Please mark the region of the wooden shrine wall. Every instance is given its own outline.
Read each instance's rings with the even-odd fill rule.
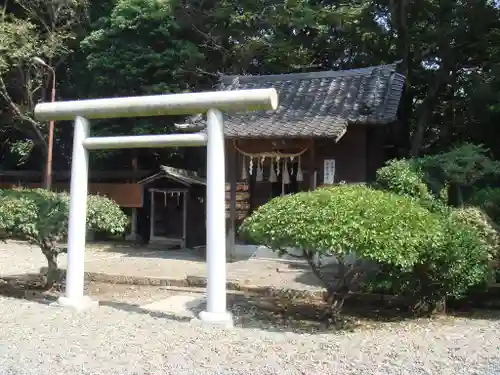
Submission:
[[[237,182],[236,187],[236,213],[235,220],[238,225],[249,215],[250,209],[250,197],[249,186],[247,182]],[[226,183],[225,192],[226,190],[226,219],[230,219],[230,210],[231,188],[230,183]]]
[[[138,184],[130,183],[89,183],[89,193],[105,196],[115,201],[120,207],[127,208],[137,208],[142,207],[143,203],[142,186]],[[0,189],[7,189],[15,187],[23,187],[35,189],[43,187],[41,183],[8,183],[0,182]],[[69,192],[69,183],[54,183],[52,187],[52,191]]]

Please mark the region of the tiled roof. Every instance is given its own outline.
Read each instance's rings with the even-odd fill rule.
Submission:
[[[276,88],[279,96],[279,106],[277,110],[260,111],[225,114],[225,133],[227,137],[234,138],[279,137],[339,137],[345,132],[347,125],[355,123],[360,124],[387,124],[396,120],[398,108],[403,89],[405,77],[395,71],[396,65],[383,65],[379,66],[349,70],[291,74],[252,76],[223,76],[219,86],[219,90],[230,90],[264,88]]]
[[[196,172],[187,170],[179,169],[168,166],[161,165],[160,169],[161,171],[138,182],[138,184],[146,184],[160,178],[167,178],[188,186],[195,184],[200,185],[206,185],[206,179],[199,176]]]

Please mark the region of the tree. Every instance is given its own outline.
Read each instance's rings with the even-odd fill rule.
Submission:
[[[49,73],[44,67],[33,64],[33,57],[40,57],[48,64],[56,69],[71,52],[72,44],[76,29],[83,21],[87,4],[86,0],[59,1],[53,0],[16,0],[11,4],[5,3],[4,7],[0,7],[0,52],[0,103],[4,112],[2,117],[5,122],[22,133],[45,157],[47,153],[46,130],[44,124],[34,118],[33,112],[35,105],[47,98],[51,88]],[[32,149],[24,149],[29,153]]]
[[[0,195],[0,228],[8,237],[21,238],[39,247],[48,261],[47,287],[52,287],[59,277],[57,261],[59,254],[65,250],[60,243],[66,239],[68,227],[69,201],[69,195],[65,193],[50,192],[42,189],[16,189],[12,190],[1,190]],[[89,196],[87,214],[87,229],[91,231],[104,232],[112,234],[119,234],[124,232],[128,222],[127,217],[113,201],[101,196]]]
[[[348,294],[370,275],[373,271],[365,262],[369,261],[410,272],[419,261],[422,253],[441,235],[442,225],[441,216],[430,212],[412,199],[362,186],[340,185],[334,187],[275,198],[255,211],[239,228],[244,237],[252,241],[268,246],[272,249],[284,253],[289,248],[299,249],[313,272],[324,285],[327,291],[328,299],[332,304],[332,314],[338,315]],[[338,265],[336,270],[326,272],[322,265],[324,257],[334,257]],[[354,255],[356,260],[348,260]]]
[[[143,0],[118,0],[114,5],[107,16],[96,21],[91,32],[81,42],[81,48],[85,54],[87,73],[95,77],[93,81],[90,96],[97,97],[134,96],[185,92],[191,91],[204,80],[197,71],[197,67],[202,67],[207,63],[200,47],[186,36],[186,30],[177,18],[175,13],[177,1]],[[185,121],[179,117],[172,116],[165,118],[122,119],[118,121],[100,121],[96,130],[100,135],[121,134],[160,134],[176,132],[174,123]],[[185,168],[197,169],[198,165],[189,165],[193,159],[199,161],[197,150],[182,150],[164,149],[156,151],[162,161],[182,158]],[[109,160],[116,154],[123,160],[126,152],[118,153],[114,151],[96,153],[96,156],[103,156]],[[187,152],[191,157],[181,157]],[[136,152],[141,156],[145,152]]]
[[[428,180],[441,187],[445,186],[449,186],[450,190],[449,197],[449,204],[455,206],[462,206],[466,200],[463,196],[465,192],[471,192],[478,184],[488,182],[488,178],[491,179],[500,175],[500,163],[492,159],[488,156],[489,151],[480,145],[465,143],[448,151],[423,157],[415,160],[423,170],[427,171]]]
[[[469,84],[470,77],[478,73],[484,75],[500,60],[498,30],[500,26],[500,10],[496,2],[485,0],[477,1],[397,0],[362,0],[356,3],[364,4],[364,12],[360,13],[356,22],[346,24],[344,28],[345,39],[351,46],[349,55],[359,63],[367,65],[399,61],[398,69],[408,79],[400,108],[400,122],[394,130],[397,144],[401,150],[399,156],[418,156],[448,147],[452,144],[466,141],[474,126],[486,127],[490,124],[469,123],[467,116],[470,94],[463,91]],[[487,106],[481,105],[483,112]]]
[[[448,151],[413,159],[394,159],[387,162],[385,166],[378,170],[376,184],[380,189],[419,199],[430,209],[433,204],[439,210],[439,203],[435,198],[440,198],[439,202],[452,206],[461,206],[468,200],[463,197],[465,193],[471,193],[475,189],[488,184],[495,180],[500,173],[500,163],[489,157],[489,150],[480,145],[465,143]]]
[[[471,287],[486,281],[490,275],[489,260],[498,239],[489,223],[475,211],[432,212],[423,207],[418,200],[362,186],[340,185],[328,188],[276,198],[258,209],[244,221],[240,230],[247,239],[267,246],[283,254],[290,248],[299,249],[313,272],[325,286],[334,317],[338,315],[348,294],[356,287],[366,286],[408,298],[408,308],[417,313],[427,313],[433,311],[445,298],[462,296]],[[321,266],[325,257],[334,257],[337,263],[335,268]]]

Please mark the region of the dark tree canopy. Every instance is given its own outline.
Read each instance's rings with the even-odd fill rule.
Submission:
[[[0,21],[0,51],[0,116],[2,145],[0,159],[5,169],[21,165],[33,169],[41,168],[40,162],[46,151],[47,124],[37,122],[32,115],[34,103],[48,98],[50,77],[47,70],[32,64],[32,57],[39,56],[56,68],[58,80],[58,98],[63,99],[203,90],[214,86],[219,73],[250,74],[283,73],[359,67],[400,61],[398,68],[408,79],[401,106],[401,120],[389,135],[389,141],[400,156],[435,154],[465,142],[485,145],[497,159],[500,139],[496,124],[500,119],[500,11],[496,1],[410,0],[362,0],[339,2],[320,0],[279,1],[275,0],[169,0],[71,1],[60,7],[52,7],[53,0],[9,0],[3,3]],[[119,134],[173,131],[172,123],[178,119],[104,121],[96,128],[103,133]],[[203,163],[200,158],[187,157],[184,152],[151,150],[139,153],[139,163],[150,165],[160,161]],[[67,126],[59,126],[56,133],[55,166],[67,169],[72,135]],[[129,165],[131,158],[127,152],[98,153],[100,167],[107,168]]]

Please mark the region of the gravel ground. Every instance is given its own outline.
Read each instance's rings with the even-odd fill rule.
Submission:
[[[26,242],[10,240],[6,242],[0,241],[0,276],[20,275],[27,273],[39,273],[41,267],[47,267],[47,261],[39,248],[31,245]],[[105,245],[101,244],[88,244],[86,254],[86,262],[92,262],[98,260],[105,260],[113,258],[117,259],[125,255],[118,252],[108,252]],[[58,259],[59,267],[65,267],[67,258],[66,254],[61,254]]]
[[[46,267],[47,263],[40,249],[31,246],[24,242],[11,241],[5,242],[0,241],[0,275],[4,276],[28,273],[38,273],[41,267]]]
[[[197,375],[222,374],[312,374],[351,374],[362,375],[381,374],[492,375],[500,374],[500,320],[453,318],[436,321],[391,323],[376,329],[366,329],[352,333],[336,334],[302,334],[238,328],[231,330],[220,330],[103,306],[93,311],[77,314],[67,310],[34,302],[0,297],[0,374],[45,375],[97,374],[101,375],[156,374]]]

